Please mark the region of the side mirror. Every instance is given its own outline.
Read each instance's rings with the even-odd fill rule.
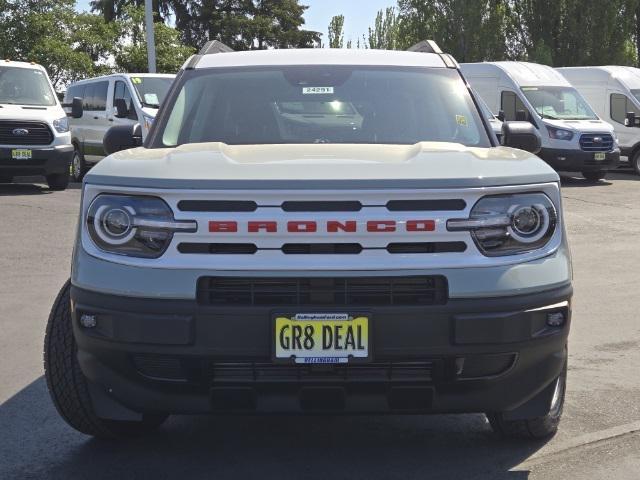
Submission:
[[[109,155],[119,151],[142,146],[142,129],[139,123],[132,125],[117,125],[110,128],[106,133],[103,140],[103,146],[108,156]]]
[[[77,119],[82,118],[83,114],[83,99],[79,97],[74,97],[72,101],[71,110],[71,117]]]
[[[126,100],[122,98],[117,98],[115,101],[115,107],[116,111],[115,116],[118,118],[125,118],[128,116],[129,112],[129,108],[128,108]]]
[[[496,118],[502,122],[506,121],[505,120],[505,115],[504,110],[499,110],[498,114]]]
[[[640,116],[638,116],[633,112],[627,112],[624,124],[628,127],[640,127]]]
[[[513,122],[504,122],[502,126],[502,131],[501,144],[504,146],[520,149],[536,154],[540,153],[541,147],[541,137],[538,131],[531,123],[524,121],[517,121]]]
[[[528,113],[524,110],[517,110],[516,113],[515,117],[515,121],[524,122],[530,121],[529,120]]]

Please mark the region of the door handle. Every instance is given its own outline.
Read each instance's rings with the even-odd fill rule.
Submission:
[[[115,120],[112,118],[108,118],[109,123],[110,122],[113,122]]]
[[[98,116],[94,116],[93,119],[97,120],[100,118]]]

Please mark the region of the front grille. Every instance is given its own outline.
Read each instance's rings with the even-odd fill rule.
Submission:
[[[399,382],[431,382],[434,365],[432,361],[413,361],[409,362],[379,362],[373,363],[325,365],[304,365],[261,363],[211,363],[211,379],[214,384],[232,384],[293,382],[308,383],[376,383]]]
[[[357,255],[366,250],[385,250],[390,254],[422,254],[445,253],[460,253],[466,251],[467,247],[466,242],[399,242],[391,243],[384,247],[364,248],[360,243],[284,243],[281,248],[259,248],[253,243],[191,243],[183,242],[178,245],[177,249],[182,254],[205,254],[228,255],[253,255],[262,250],[273,251],[277,250],[287,255]]]
[[[201,277],[198,282],[197,291],[198,302],[203,305],[230,306],[272,305],[277,306],[328,305],[342,306],[346,305],[377,306],[400,305],[441,305],[446,303],[448,298],[448,289],[445,277],[439,276],[408,276],[406,277],[338,277],[316,278],[293,278]]]
[[[5,145],[49,145],[53,140],[53,135],[47,124],[42,122],[35,122],[2,120],[0,123],[0,144]],[[13,133],[16,129],[28,132],[22,135],[17,135]]]
[[[612,150],[614,141],[612,135],[608,134],[583,134],[580,138],[580,146],[583,151],[594,152],[606,152]]]

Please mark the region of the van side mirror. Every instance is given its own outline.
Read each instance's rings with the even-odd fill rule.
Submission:
[[[137,123],[133,125],[117,125],[110,128],[106,133],[103,140],[103,147],[108,156],[119,151],[142,146],[142,129],[140,124]]]
[[[541,147],[541,137],[537,129],[529,121],[512,121],[503,123],[502,128],[501,144],[504,146],[520,149],[536,154],[540,153]]]
[[[74,97],[72,101],[71,108],[71,117],[77,119],[82,118],[83,114],[83,99],[79,97]]]
[[[115,100],[115,107],[116,111],[115,116],[118,118],[126,118],[129,114],[129,109],[126,100],[123,98],[118,98],[116,99]]]
[[[525,122],[529,121],[528,113],[526,111],[522,110],[517,110],[516,113],[515,117],[515,121],[521,122]]]
[[[504,110],[499,110],[498,114],[496,118],[502,122],[506,121],[505,120],[505,115]]]
[[[633,112],[627,112],[626,115],[625,122],[625,126],[630,127],[640,127],[640,116],[638,116]]]

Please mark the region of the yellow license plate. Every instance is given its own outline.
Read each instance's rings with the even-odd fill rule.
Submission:
[[[606,154],[603,152],[599,152],[594,154],[594,159],[597,161],[602,161],[606,159]]]
[[[298,314],[291,317],[277,317],[274,323],[275,359],[292,359],[297,363],[320,364],[346,363],[351,359],[367,359],[369,355],[369,318],[364,316],[351,316],[347,314]]]
[[[32,150],[30,149],[14,149],[11,151],[12,159],[17,160],[28,160],[32,158]]]

